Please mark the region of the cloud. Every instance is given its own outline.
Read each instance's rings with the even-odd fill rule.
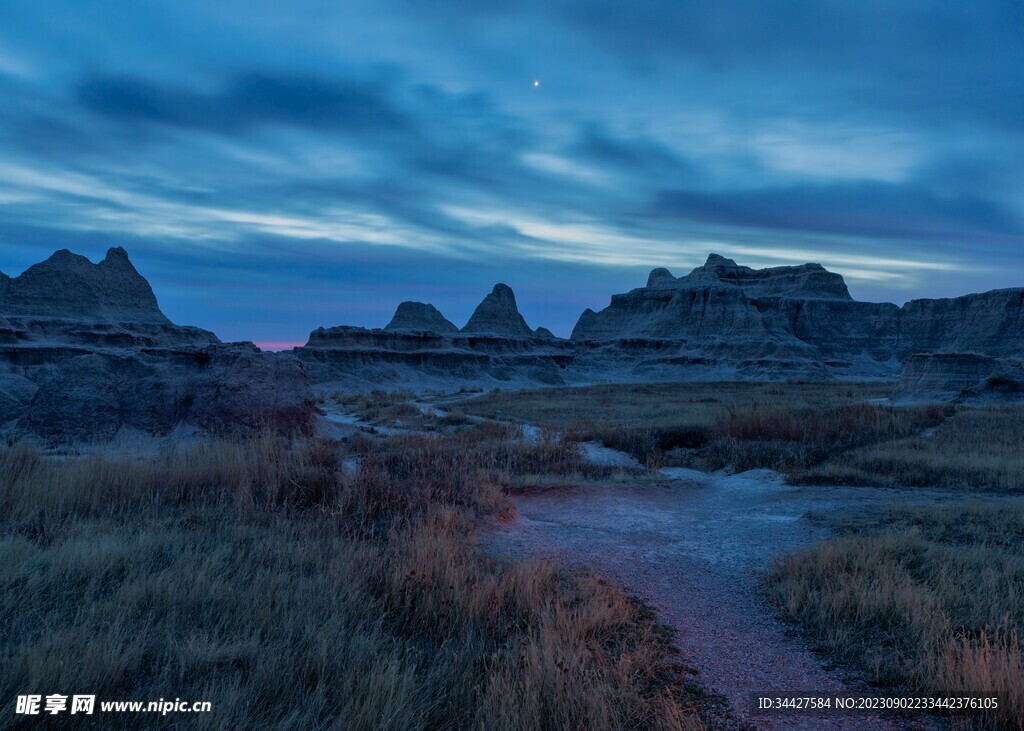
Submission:
[[[1016,215],[994,202],[975,196],[937,196],[920,183],[894,184],[867,181],[850,183],[805,184],[755,189],[732,189],[713,193],[691,190],[665,190],[655,197],[650,208],[652,215],[701,222],[749,228],[913,240],[980,238],[1024,241],[1024,225]]]
[[[671,179],[690,178],[697,174],[697,166],[658,141],[642,136],[618,137],[608,132],[595,123],[582,124],[576,139],[566,151],[570,157],[584,160],[591,164],[635,175],[639,174],[651,178],[667,178]]]
[[[212,92],[125,76],[84,77],[77,85],[75,95],[79,103],[86,109],[123,124],[156,125],[231,134],[243,133],[269,126],[289,126],[321,131],[342,131],[352,134],[377,134],[408,130],[411,121],[390,101],[383,84],[278,72],[250,71],[232,76],[219,88]]]

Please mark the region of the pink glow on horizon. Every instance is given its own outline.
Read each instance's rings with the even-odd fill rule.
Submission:
[[[306,341],[266,341],[264,342],[255,342],[256,346],[265,351],[275,351],[273,352],[288,350],[306,345]]]

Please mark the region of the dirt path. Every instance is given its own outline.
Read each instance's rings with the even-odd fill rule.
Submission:
[[[626,485],[581,485],[516,496],[520,519],[482,538],[494,550],[513,555],[557,558],[570,567],[596,570],[654,606],[664,621],[677,629],[679,645],[688,664],[698,670],[705,686],[729,699],[737,717],[762,729],[900,729],[941,727],[932,719],[914,723],[875,716],[833,716],[765,715],[751,712],[750,694],[756,692],[839,694],[854,691],[838,671],[824,668],[823,661],[779,621],[758,587],[772,558],[808,546],[827,537],[828,529],[806,518],[808,512],[872,511],[905,502],[912,494],[900,490],[829,487],[790,488],[768,470],[731,476],[668,468],[664,484]],[[914,504],[951,502],[962,498],[938,491],[913,491]]]

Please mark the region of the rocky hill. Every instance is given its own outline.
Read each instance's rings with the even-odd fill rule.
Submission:
[[[135,269],[123,247],[111,248],[100,263],[94,265],[88,258],[60,249],[48,259],[31,267],[15,278],[8,278],[0,290],[0,311],[6,315],[48,317],[92,321],[170,324],[161,311],[149,283]]]
[[[913,300],[901,308],[893,304],[854,302],[841,276],[814,264],[754,270],[712,253],[704,265],[677,279],[664,269],[652,270],[647,286],[612,298],[610,305],[600,312],[585,311],[574,329],[571,340],[579,344],[590,369],[600,373],[603,361],[627,361],[632,375],[662,377],[780,378],[793,377],[897,378],[902,361],[914,353],[969,351],[993,355],[1020,355],[1024,350],[1024,320],[1021,316],[1024,289],[1004,290],[943,300]]]
[[[916,354],[968,352],[997,357],[1024,356],[1024,289],[1001,290],[949,299],[911,301],[904,306],[854,301],[842,277],[815,263],[755,270],[713,253],[704,264],[678,279],[663,267],[651,271],[646,286],[613,296],[607,309],[583,312],[567,342],[541,327],[531,330],[519,312],[513,291],[498,283],[457,334],[435,308],[421,303],[404,303],[385,330],[339,327],[314,331],[306,347],[297,349],[315,383],[329,382],[336,388],[448,388],[464,385],[511,388],[535,385],[668,380],[899,379],[905,361]]]
[[[115,248],[98,264],[64,250],[16,277],[0,279],[0,435],[8,439],[33,438],[48,444],[96,443],[119,436],[145,435],[162,437],[182,429],[221,433],[275,427],[288,431],[306,429],[313,415],[312,397],[304,369],[298,358],[262,353],[251,344],[223,344],[209,331],[175,325],[161,311],[149,283],[137,272],[123,249]]]
[[[704,264],[685,276],[676,279],[666,268],[653,269],[648,278],[647,288],[687,289],[702,289],[711,286],[719,286],[737,289],[749,298],[768,297],[788,297],[802,299],[831,299],[848,300],[852,299],[841,275],[829,272],[820,265],[811,263],[795,266],[786,266],[755,270],[749,267],[739,265],[731,259],[711,253]]]
[[[296,355],[303,361],[312,382],[328,389],[379,389],[448,390],[465,386],[489,388],[518,388],[564,384],[563,372],[572,358],[572,343],[555,338],[547,329],[531,330],[518,311],[513,291],[506,285],[498,283],[480,304],[460,332],[431,305],[407,302],[400,305],[390,323],[383,329],[338,326],[313,330],[306,346],[295,350]]]
[[[534,337],[534,333],[519,312],[513,290],[506,284],[498,283],[477,307],[467,324],[461,329],[462,333],[497,336],[507,338],[523,338],[528,339]]]
[[[27,435],[51,443],[102,441],[127,432],[164,436],[184,428],[220,433],[272,425],[286,430],[307,429],[314,415],[310,383],[323,390],[517,388],[547,385],[684,380],[901,379],[900,397],[907,400],[972,393],[994,398],[1014,391],[1024,353],[1024,289],[1006,289],[948,299],[914,300],[903,306],[853,301],[842,277],[816,264],[755,270],[714,254],[701,266],[678,279],[663,267],[652,271],[645,286],[612,297],[608,308],[583,312],[568,341],[542,327],[531,329],[520,313],[511,287],[497,283],[460,331],[431,304],[404,301],[384,329],[338,326],[314,330],[306,345],[288,354],[262,353],[250,343],[222,344],[210,331],[173,324],[160,309],[151,288],[121,249],[111,249],[100,264],[63,250],[14,278],[0,274],[0,435],[13,440]]]
[[[418,302],[406,301],[399,305],[392,319],[384,329],[388,331],[417,332],[436,334],[453,334],[459,332],[458,328],[444,317],[440,311],[432,305]]]

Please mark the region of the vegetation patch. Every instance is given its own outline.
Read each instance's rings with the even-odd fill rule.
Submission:
[[[906,692],[924,692],[957,695],[1002,692],[999,710],[979,719],[982,727],[1019,729],[1024,721],[1024,530],[1024,503],[1018,500],[997,506],[913,509],[890,512],[882,521],[845,525],[845,535],[777,562],[767,581],[768,592],[784,616],[800,624],[826,651],[866,673],[876,683]]]
[[[568,574],[549,562],[509,562],[486,556],[473,539],[480,520],[513,511],[504,489],[510,474],[570,475],[585,467],[574,444],[514,442],[496,427],[446,440],[417,437],[361,441],[356,447],[326,442],[288,442],[267,434],[255,440],[210,442],[147,459],[48,460],[26,447],[0,448],[0,625],[0,695],[87,690],[103,700],[143,700],[172,697],[213,702],[213,713],[175,716],[175,728],[574,729],[578,728],[703,729],[688,675],[648,611],[597,577]],[[139,717],[127,714],[104,719],[112,727],[137,727]],[[339,469],[356,457],[358,471]]]
[[[802,481],[813,483],[869,484],[887,486],[926,486],[1018,492],[1024,490],[1024,406],[959,408],[935,428],[900,438],[887,440],[835,455],[800,477]]]
[[[707,383],[624,385],[487,395],[463,401],[458,405],[468,414],[562,428],[569,439],[594,440],[627,452],[651,467],[674,465],[706,470],[770,468],[783,473],[792,484],[854,484],[915,487],[926,486],[1012,492],[1024,489],[1024,406],[892,406],[883,402],[892,385],[871,383],[853,384],[832,382],[807,384]]]

